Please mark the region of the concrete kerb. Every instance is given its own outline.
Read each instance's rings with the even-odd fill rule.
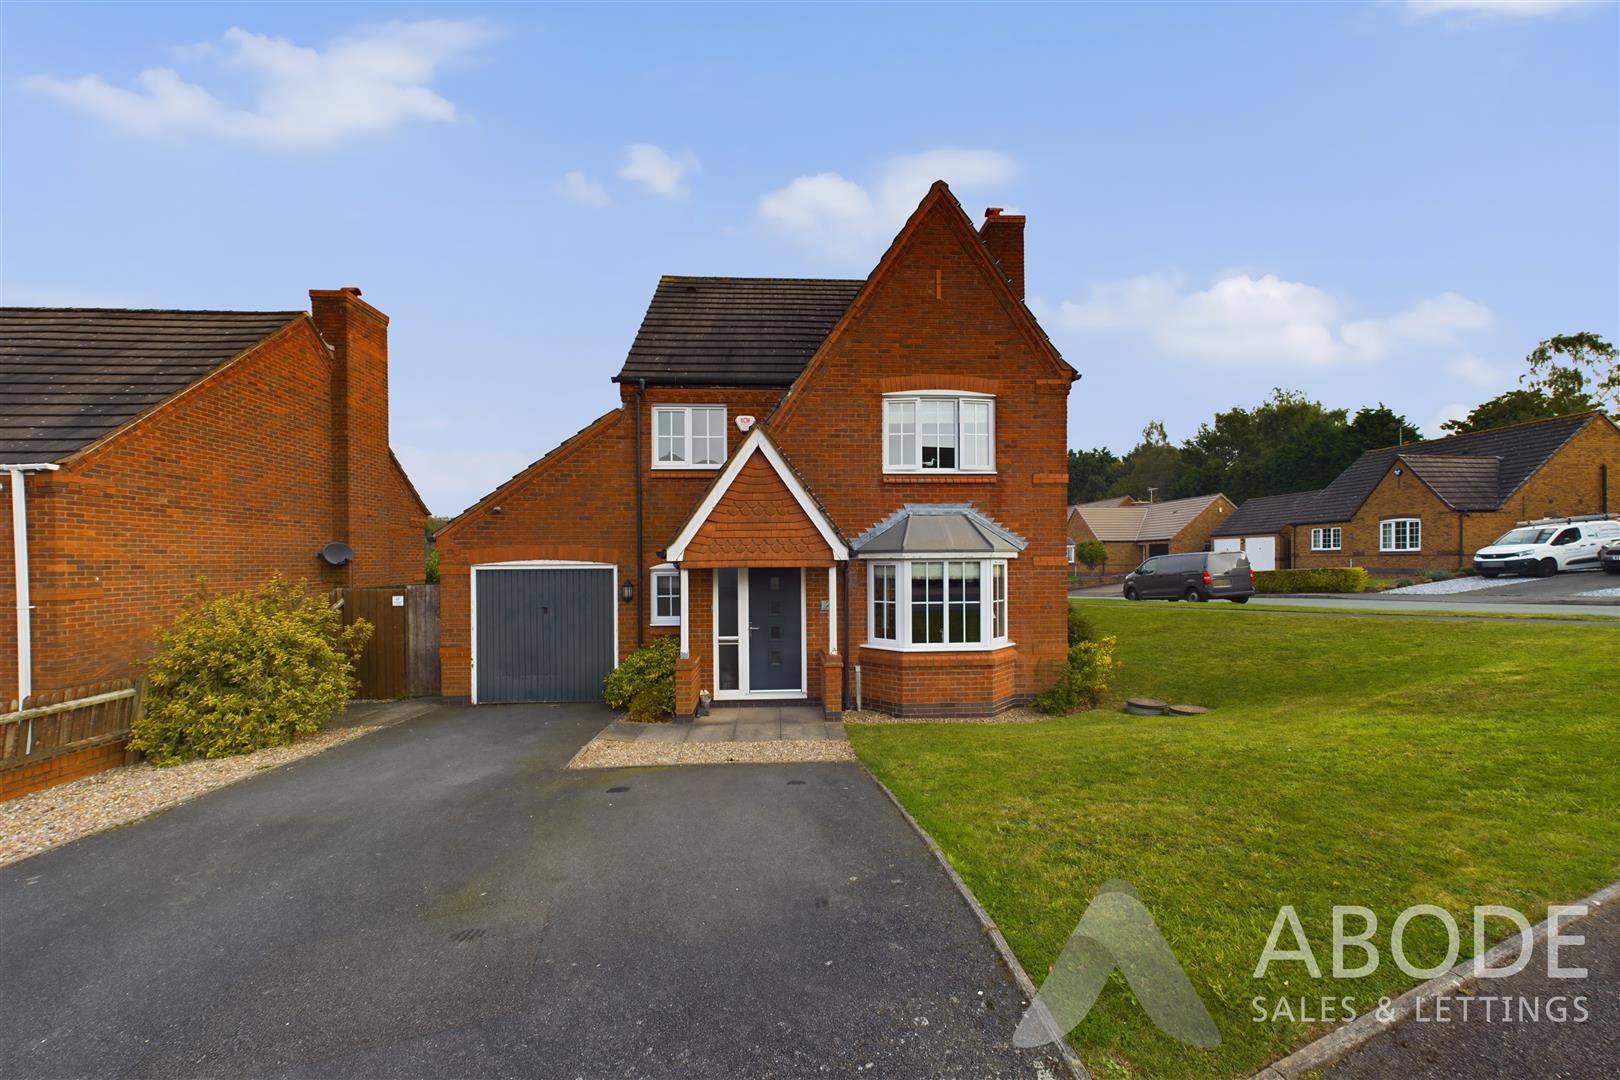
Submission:
[[[1464,960],[1445,973],[1407,991],[1389,1005],[1387,1018],[1380,1018],[1378,1010],[1365,1014],[1253,1074],[1248,1080],[1297,1080],[1329,1066],[1370,1041],[1397,1028],[1411,1019],[1422,1004],[1473,986],[1480,981],[1475,972],[1481,962],[1488,967],[1498,967],[1504,959],[1518,955],[1528,936],[1530,949],[1545,940],[1550,928],[1547,919],[1527,931],[1503,940],[1480,957]],[[1620,882],[1615,882],[1575,902],[1588,906],[1586,916],[1561,924],[1560,929],[1576,924],[1593,915],[1605,905],[1620,899]]]
[[[862,764],[863,770],[884,794],[907,823],[925,843],[983,929],[1024,996],[1026,1003],[1034,1002],[1039,990],[1013,952],[998,927],[954,868],[941,848],[906,809],[893,792]],[[1052,1044],[1074,1080],[1091,1080],[1090,1075],[1075,1051],[1065,1037]]]

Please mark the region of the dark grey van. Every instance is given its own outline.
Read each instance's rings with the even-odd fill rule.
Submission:
[[[1243,604],[1255,593],[1253,574],[1246,555],[1241,552],[1202,552],[1156,556],[1147,560],[1126,577],[1123,588],[1124,597],[1129,600],[1158,599],[1200,601],[1224,599]]]

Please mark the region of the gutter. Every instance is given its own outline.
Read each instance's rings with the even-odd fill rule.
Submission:
[[[31,609],[25,478],[26,472],[55,472],[60,467],[53,463],[16,463],[2,466],[11,474],[12,490],[12,525],[14,546],[17,647],[16,652],[18,708],[25,708],[32,693]]]

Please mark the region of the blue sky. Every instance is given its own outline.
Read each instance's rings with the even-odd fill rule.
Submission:
[[[1614,339],[1620,330],[1620,16],[1615,4],[1461,3],[1434,4],[965,6],[5,5],[4,10],[0,286],[7,304],[281,309],[306,306],[308,288],[354,284],[391,316],[392,442],[434,510],[453,514],[618,401],[611,383],[660,273],[863,277],[934,176],[943,176],[972,213],[994,204],[1026,212],[1030,303],[1082,378],[1071,397],[1070,446],[1128,449],[1151,418],[1181,440],[1217,409],[1260,401],[1274,385],[1296,388],[1338,407],[1385,401],[1432,433],[1442,418],[1508,388],[1538,338],[1588,328]]]

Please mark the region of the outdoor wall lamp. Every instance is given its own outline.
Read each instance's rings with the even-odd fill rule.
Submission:
[[[626,603],[632,602],[634,595],[634,584],[631,580],[626,580],[621,584],[620,591],[621,599]]]

